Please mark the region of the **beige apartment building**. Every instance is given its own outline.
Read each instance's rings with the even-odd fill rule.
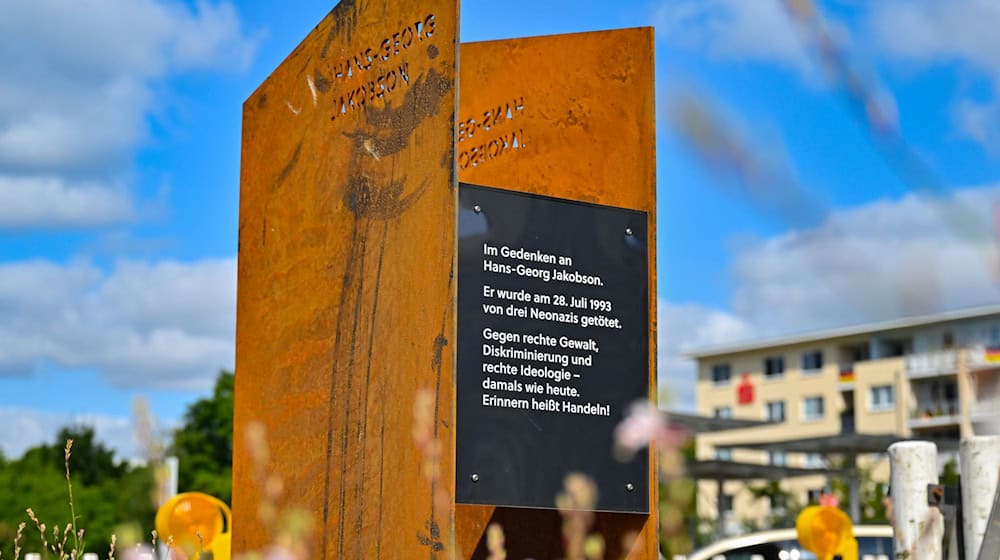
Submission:
[[[1000,416],[1000,305],[903,319],[692,351],[686,355],[697,360],[697,412],[702,415],[771,421],[765,426],[701,434],[697,436],[697,459],[816,468],[820,474],[784,479],[780,484],[803,504],[815,499],[828,482],[826,455],[770,452],[738,447],[748,442],[775,442],[844,434],[872,434],[955,440],[972,434],[997,433],[997,420]],[[725,533],[738,533],[747,522],[762,522],[772,511],[772,505],[751,495],[747,481],[727,480],[720,484],[705,482],[699,483],[699,515],[715,519],[721,506]],[[884,454],[869,453],[858,456],[858,465],[872,469],[874,480],[888,482],[889,470]],[[717,495],[720,486],[724,494],[721,501]]]

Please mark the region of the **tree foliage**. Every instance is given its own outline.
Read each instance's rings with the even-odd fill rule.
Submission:
[[[152,475],[147,467],[133,467],[116,460],[112,451],[96,441],[93,427],[75,426],[61,429],[52,445],[43,445],[30,449],[19,459],[0,463],[0,522],[0,550],[5,558],[13,558],[13,543],[19,522],[29,523],[24,532],[23,547],[26,552],[41,552],[42,546],[38,530],[28,517],[25,510],[30,507],[41,522],[47,524],[47,541],[53,542],[52,527],[58,527],[59,540],[71,518],[64,458],[66,439],[74,440],[70,462],[70,469],[78,527],[85,529],[85,551],[106,554],[111,535],[120,524],[139,524],[145,534],[151,531],[154,511],[151,501]]]
[[[38,530],[25,511],[30,507],[41,522],[46,524],[46,539],[53,542],[52,527],[58,527],[59,541],[67,525],[72,522],[65,469],[65,446],[68,439],[73,440],[70,468],[78,527],[85,529],[85,550],[106,556],[111,535],[128,525],[136,536],[151,534],[155,515],[153,496],[154,478],[152,469],[145,466],[132,466],[115,458],[114,452],[96,439],[94,428],[88,426],[71,426],[60,429],[51,445],[41,445],[28,450],[20,459],[12,460],[0,455],[0,558],[13,558],[13,543],[19,523],[26,522],[22,543],[23,552],[42,552],[42,545]],[[199,491],[208,493],[228,502],[231,498],[231,472],[234,378],[231,372],[221,371],[211,397],[199,400],[190,405],[169,449],[180,460],[179,491]]]
[[[197,401],[188,407],[182,426],[175,432],[172,451],[179,459],[179,472],[178,479],[179,491],[198,491],[207,493],[227,502],[231,501],[232,487],[233,405],[234,374],[227,371],[221,371],[216,381],[212,396]]]
[[[763,522],[747,528],[753,531],[794,527],[797,516],[804,506],[798,500],[795,493],[787,490],[782,485],[780,480],[771,480],[758,484],[753,484],[746,486],[754,499],[765,500],[769,503],[769,513]]]
[[[871,467],[860,468],[852,475],[857,481],[859,491],[861,524],[888,524],[884,499],[887,486],[885,483],[874,481]],[[838,499],[840,508],[846,511],[851,511],[850,481],[844,476],[833,476],[831,480],[831,488]],[[842,462],[835,467],[841,468]]]

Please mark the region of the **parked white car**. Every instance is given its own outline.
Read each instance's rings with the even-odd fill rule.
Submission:
[[[721,540],[692,553],[685,560],[815,560],[816,556],[800,547],[798,543],[795,529],[779,529],[753,533]],[[859,560],[893,560],[893,529],[887,525],[854,526],[854,535],[858,542],[859,550]]]

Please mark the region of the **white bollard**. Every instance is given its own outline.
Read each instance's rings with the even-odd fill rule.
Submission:
[[[974,560],[978,557],[997,490],[1000,473],[1000,436],[977,436],[963,440],[960,445],[960,461],[965,552],[965,558]]]
[[[894,528],[894,547],[898,558],[901,552],[908,552],[910,558],[922,560],[942,560],[943,518],[939,510],[928,505],[928,484],[938,484],[936,446],[931,442],[907,441],[893,444],[888,449],[891,469],[890,488],[892,503],[892,521]]]

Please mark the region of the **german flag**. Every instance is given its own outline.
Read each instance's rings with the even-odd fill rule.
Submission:
[[[1000,363],[1000,346],[995,346],[991,347],[987,347],[984,352],[984,358],[986,362],[993,363]]]

